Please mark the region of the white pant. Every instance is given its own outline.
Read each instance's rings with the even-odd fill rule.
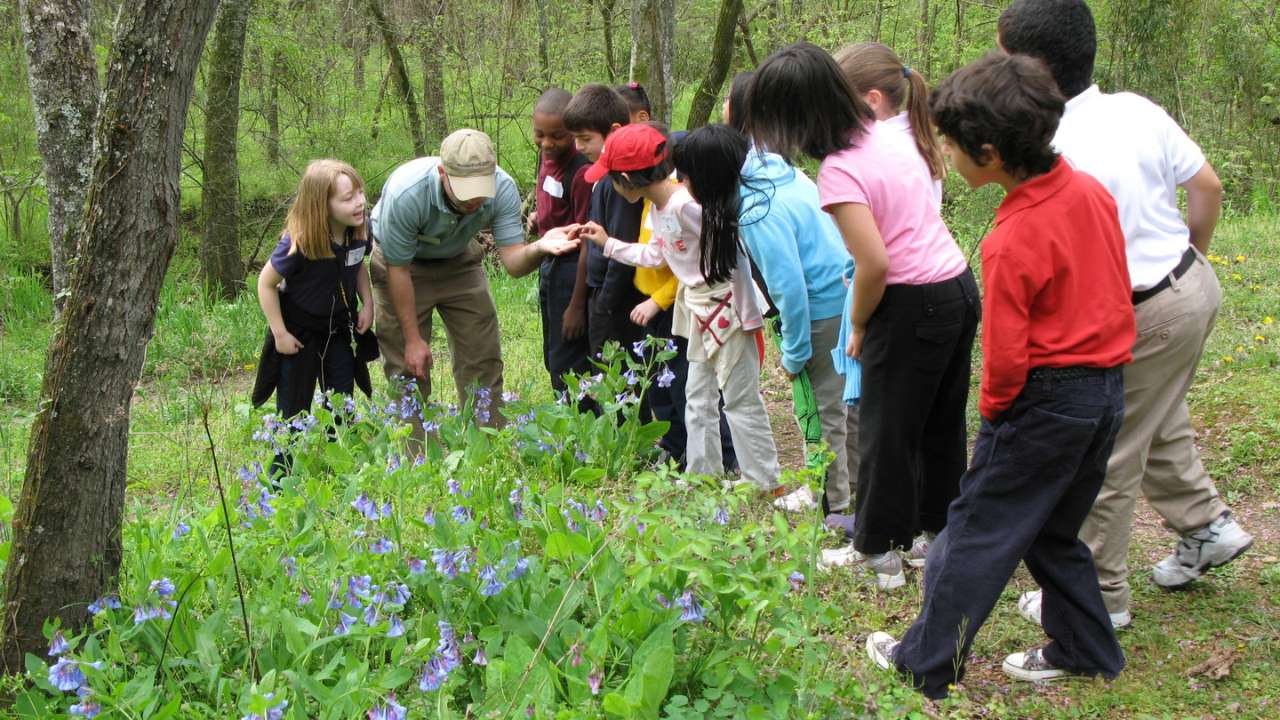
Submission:
[[[720,383],[716,375],[714,362],[690,360],[686,390],[687,468],[692,473],[716,475],[724,473],[719,430],[719,394],[723,393],[725,411],[743,477],[763,490],[771,490],[777,487],[781,472],[768,415],[760,389],[760,368],[754,334],[733,333],[725,347],[719,350],[739,350],[738,359]],[[744,343],[744,348],[729,348],[731,343]]]

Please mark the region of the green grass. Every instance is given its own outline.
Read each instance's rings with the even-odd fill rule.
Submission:
[[[1119,636],[1128,658],[1128,668],[1115,682],[1078,682],[1042,687],[1007,682],[998,670],[1003,655],[1037,644],[1043,636],[1018,616],[1013,602],[1032,583],[1023,571],[1016,576],[976,641],[970,675],[951,699],[935,706],[917,699],[916,711],[959,717],[1097,717],[1174,718],[1230,715],[1243,718],[1276,716],[1280,685],[1280,569],[1276,510],[1280,487],[1280,380],[1277,353],[1280,289],[1273,279],[1280,275],[1280,217],[1234,217],[1224,221],[1212,248],[1226,298],[1189,400],[1206,463],[1224,496],[1259,539],[1255,550],[1185,593],[1164,593],[1150,585],[1148,567],[1169,550],[1174,537],[1143,507],[1130,556],[1133,578],[1135,627]],[[162,292],[155,334],[133,406],[128,475],[130,517],[207,510],[212,504],[209,455],[201,425],[202,405],[209,405],[211,428],[224,471],[263,456],[248,436],[262,411],[249,408],[248,393],[265,322],[249,291],[232,303],[210,303],[192,285],[169,281]],[[0,284],[4,324],[0,350],[0,488],[14,499],[21,482],[28,430],[51,326],[50,301],[38,278],[14,274]],[[871,697],[898,682],[867,662],[861,644],[870,630],[904,631],[919,610],[919,573],[912,573],[904,592],[880,596],[863,577],[846,572],[814,579],[814,587],[843,620],[828,629],[838,653],[829,672],[836,689],[857,687]],[[499,310],[508,390],[544,398],[550,394],[542,364],[535,277],[512,279],[491,266],[491,285]],[[454,395],[442,325],[436,324],[435,400],[452,403]],[[1229,675],[1217,681],[1186,673],[1217,650],[1236,653]],[[189,258],[181,256],[171,276],[180,277]],[[901,708],[884,708],[881,717],[899,716]],[[375,386],[383,386],[380,372],[375,370]]]

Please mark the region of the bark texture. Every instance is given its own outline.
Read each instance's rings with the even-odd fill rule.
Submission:
[[[243,284],[245,271],[239,245],[238,126],[240,111],[240,88],[246,31],[254,0],[223,0],[215,24],[207,77],[208,106],[206,115],[203,192],[203,205],[205,237],[200,246],[201,274],[205,285],[224,299],[233,299]]]
[[[178,236],[180,152],[197,63],[217,7],[217,0],[137,0],[124,6],[117,22],[95,134],[95,149],[80,246],[83,259],[73,270],[62,322],[50,343],[39,409],[31,430],[24,483],[13,521],[13,537],[4,590],[0,650],[6,673],[22,672],[26,651],[44,657],[43,621],[58,616],[64,627],[77,628],[86,620],[86,605],[112,588],[120,567],[130,404],[153,328],[158,294]]]
[[[446,100],[444,81],[444,25],[447,0],[421,0],[424,26],[420,42],[420,52],[423,69],[423,107],[425,119],[425,145],[436,148],[448,133],[448,123],[445,104]]]
[[[93,133],[100,87],[90,30],[89,0],[20,0],[18,4],[27,62],[28,78],[36,124],[38,150],[41,154],[48,201],[48,233],[51,246],[53,296],[56,309],[60,312],[69,282],[70,268],[77,255],[77,243],[92,164]]]
[[[687,119],[686,128],[692,130],[706,125],[718,100],[733,58],[735,29],[743,9],[743,0],[722,0],[720,7],[713,44],[711,62],[694,96]]]
[[[395,31],[382,5],[380,0],[366,0],[375,25],[384,42],[392,67],[392,79],[395,84],[396,92],[405,104],[415,155],[420,156],[426,155],[422,124],[414,92],[403,56],[400,50]]]

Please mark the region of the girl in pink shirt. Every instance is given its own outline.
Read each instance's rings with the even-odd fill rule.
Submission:
[[[965,411],[970,379],[970,356],[979,314],[978,288],[964,256],[941,219],[934,193],[934,177],[911,135],[880,121],[829,54],[810,43],[797,43],[773,53],[757,70],[748,101],[747,129],[759,147],[791,159],[803,153],[821,161],[817,184],[823,208],[832,215],[856,264],[848,355],[862,362],[859,447],[860,460],[853,545],[823,552],[822,565],[829,566],[865,561],[883,590],[905,584],[900,550],[906,550],[909,563],[924,566],[929,541],[945,526],[947,506],[958,494],[958,481],[966,466]]]

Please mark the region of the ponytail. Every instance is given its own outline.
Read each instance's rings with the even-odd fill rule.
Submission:
[[[936,180],[942,180],[946,174],[946,167],[942,150],[931,122],[928,104],[929,90],[923,77],[913,69],[904,66],[905,78],[910,89],[907,105],[908,117],[917,149],[926,162],[932,177]]]
[[[917,149],[934,179],[942,179],[946,173],[945,160],[931,122],[928,107],[929,90],[924,77],[915,70],[904,65],[900,59],[888,46],[873,42],[865,42],[844,47],[833,56],[855,92],[862,96],[874,89],[883,95],[888,105],[897,111],[906,110]]]
[[[707,125],[692,132],[676,145],[674,155],[675,168],[688,179],[690,193],[702,208],[699,268],[708,285],[728,281],[738,267],[739,243],[738,231],[741,202],[739,193],[740,173],[750,147],[746,138],[730,126],[716,124]]]

